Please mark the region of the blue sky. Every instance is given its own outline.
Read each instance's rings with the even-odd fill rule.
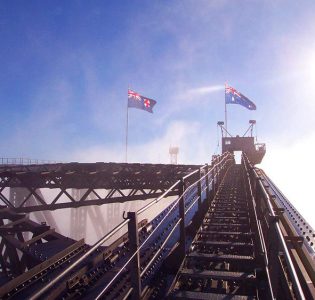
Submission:
[[[314,201],[310,170],[315,166],[312,150],[315,145],[314,121],[315,105],[315,1],[308,1],[208,0],[142,1],[0,1],[0,87],[1,117],[0,136],[2,141],[0,155],[4,157],[25,157],[66,161],[124,161],[127,91],[128,86],[146,96],[157,100],[153,115],[136,109],[129,109],[129,160],[137,162],[169,163],[168,149],[170,145],[180,146],[179,162],[184,163],[203,163],[209,161],[217,145],[216,121],[224,119],[224,85],[226,81],[256,103],[257,111],[249,111],[240,106],[230,105],[228,109],[230,131],[234,134],[241,134],[246,130],[249,119],[256,119],[259,139],[267,144],[267,155],[262,166],[299,209]],[[294,181],[296,174],[310,174],[308,181],[299,176],[298,185]]]

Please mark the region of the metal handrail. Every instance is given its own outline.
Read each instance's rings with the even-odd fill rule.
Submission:
[[[195,174],[199,172],[199,169],[196,169],[196,170],[190,173],[183,177],[183,180],[185,180]]]
[[[171,187],[160,196],[149,203],[145,206],[138,210],[137,213],[138,216],[144,212],[148,209],[153,205],[158,202],[162,199],[176,187],[180,182],[180,180],[177,180]],[[210,173],[216,166],[220,164],[220,162],[219,162],[215,164],[214,164],[210,170],[198,180],[188,187],[186,188],[188,189],[192,187],[192,186],[196,184],[210,174]],[[183,177],[183,181],[184,180],[197,173],[198,171],[199,173],[199,169],[198,169],[196,170],[195,170]],[[222,161],[228,154],[228,153],[224,153],[222,156]],[[208,165],[203,165],[205,166],[200,167],[200,170],[204,168],[208,167]],[[224,167],[225,165],[226,161],[225,163],[224,161]]]
[[[146,239],[131,256],[110,281],[95,298],[96,300],[101,298],[102,296],[109,288],[118,277],[125,269],[127,266],[134,258],[140,251],[159,227],[163,222],[169,215],[183,197],[188,192],[189,188],[187,188],[182,195],[175,200],[170,206],[173,205],[167,213]],[[160,252],[163,247],[163,244],[166,244],[170,237],[174,232],[176,227],[179,225],[183,218],[179,218],[177,222],[173,227],[171,231],[165,239],[162,245],[157,252],[146,265],[145,269],[141,272],[140,277],[142,277],[152,264]],[[160,196],[159,198],[153,201],[147,205],[143,208],[137,211],[137,215],[142,213],[154,204],[161,200],[164,197]],[[226,155],[225,154],[221,161],[216,164],[210,169],[208,173],[203,176],[195,182],[188,187],[190,187],[196,184],[211,172],[213,168],[220,164],[224,159]],[[198,172],[200,170],[196,170],[183,177],[183,180],[188,178]],[[171,189],[177,186],[181,182],[178,181],[168,190],[163,194],[167,195]],[[227,161],[224,160],[223,167],[226,165]],[[195,204],[198,199],[198,197],[194,201],[192,205]],[[218,175],[218,171],[215,175]],[[192,207],[190,205],[189,209]],[[210,182],[208,185],[210,186]],[[187,213],[187,208],[186,211]]]
[[[313,258],[315,258],[315,238],[309,233],[314,233],[315,231],[312,227],[302,216],[298,211],[293,205],[276,186],[273,182],[261,169],[262,175],[269,185],[271,190],[277,195],[276,201],[278,205],[285,209],[284,213],[285,213],[287,217],[290,221],[294,229],[295,234],[299,236],[304,236],[304,244],[309,254]],[[313,243],[313,246],[310,244]],[[296,220],[300,220],[296,222]],[[303,233],[304,230],[304,235]]]
[[[288,265],[288,268],[292,278],[291,278],[299,299],[305,299],[304,294],[302,289],[295,269],[292,260],[290,256],[289,251],[280,228],[278,220],[276,220],[275,225],[277,234],[280,240],[282,248],[283,248],[284,252],[284,256]],[[259,184],[264,194],[266,202],[267,202],[268,208],[272,217],[276,216],[272,207],[271,203],[270,198],[264,186],[261,181],[261,179],[257,179],[259,180]]]
[[[251,164],[246,154],[244,154],[245,162],[246,163],[248,164],[250,169],[252,169],[253,173],[255,177],[258,181],[259,186],[263,194],[266,203],[270,214],[274,219],[275,220],[274,225],[282,248],[284,252],[284,256],[290,273],[292,282],[298,299],[304,300],[305,298],[300,282],[298,277],[287,246],[284,237],[280,228],[279,222],[276,216],[271,203],[270,197],[263,184],[260,177],[257,173],[253,166]]]
[[[221,161],[213,165],[211,169],[199,179],[193,183],[188,187],[187,186],[187,190],[190,189],[201,181],[207,176],[211,173],[212,170],[216,168],[216,167],[221,165]],[[189,177],[199,171],[200,170],[198,169],[189,174],[182,178],[185,179]],[[233,159],[229,159],[225,160],[219,171],[223,169],[221,168],[224,168],[227,162]],[[201,169],[206,167],[206,165],[200,168],[201,171]],[[215,175],[216,175],[220,172],[216,172]],[[223,158],[224,160],[224,157]]]
[[[137,214],[138,216],[144,212],[148,209],[153,205],[157,203],[162,199],[177,186],[180,182],[180,180],[177,180],[171,187],[160,196],[156,199],[155,199],[137,211]]]
[[[46,292],[55,284],[71,271],[80,263],[86,258],[100,246],[113,236],[126,225],[130,222],[129,221],[128,219],[119,224],[106,235],[103,237],[91,247],[88,251],[72,264],[61,273],[53,279],[41,289],[35,293],[35,294],[30,297],[30,300],[33,300],[38,298]]]
[[[151,259],[149,263],[147,263],[146,267],[144,269],[141,273],[140,276],[143,276],[152,264],[157,256],[159,255],[163,248],[166,244],[177,227],[180,223],[182,219],[180,217],[179,219],[173,227],[171,231],[168,236],[167,236],[162,244],[159,248],[159,249]]]
[[[35,159],[27,158],[19,157],[21,158],[13,158],[1,157],[0,160],[0,165],[19,165],[44,164],[52,164],[61,163],[60,161],[48,160]]]
[[[126,267],[134,258],[144,246],[169,215],[179,202],[190,189],[191,186],[196,184],[202,180],[209,175],[212,170],[217,167],[221,168],[215,173],[211,183],[230,159],[225,158],[230,155],[226,153],[221,156],[219,162],[215,163],[209,171],[186,189],[182,195],[177,198],[174,202],[170,204],[171,208],[154,229],[149,235],[146,239],[130,257],[124,265],[98,295],[95,299],[99,299],[107,290],[120,274],[124,271]],[[112,230],[93,245],[88,251],[72,264],[66,268],[66,269],[33,295],[29,298],[33,300],[37,299],[45,293],[55,284],[76,267],[80,263],[85,259],[100,246],[103,244],[113,236],[120,230],[129,223],[129,219],[125,219],[124,221],[119,224]],[[152,201],[142,208],[137,211],[136,213],[138,216],[144,212],[152,206],[157,203],[169,194],[169,193],[182,181],[178,180],[166,191],[160,196],[156,199]],[[193,175],[200,171],[197,169],[185,176],[183,180],[188,178]],[[183,218],[179,218],[178,222],[177,222],[175,227],[177,227],[180,222]],[[146,268],[152,264],[154,260],[151,259]],[[173,235],[174,230],[173,229],[167,238],[167,241],[172,233]],[[207,165],[203,166],[207,168]],[[207,184],[210,186],[210,183]]]
[[[111,280],[97,296],[95,299],[100,299],[100,298],[107,290],[111,285],[125,269],[127,266],[140,251],[150,238],[155,232],[170,213],[176,206],[179,202],[181,198],[183,195],[171,204],[173,205],[172,207],[169,211],[163,218],[161,221],[154,229],[146,239],[131,256],[127,261],[120,269]]]
[[[194,201],[190,204],[188,208],[186,208],[185,215],[189,212],[189,210],[193,207],[195,203],[199,200],[200,196],[197,196],[195,200],[194,198]],[[189,188],[203,180],[210,172],[210,171],[198,180],[189,186]],[[202,194],[212,183],[214,179],[213,177],[210,182],[209,182],[207,187],[202,190],[201,191]],[[220,172],[216,172],[214,175],[215,178],[219,173]],[[224,167],[228,160],[224,162],[223,167],[224,169]],[[187,189],[188,191],[188,188]]]
[[[117,278],[125,269],[127,266],[140,251],[148,241],[151,237],[161,225],[165,219],[169,216],[172,211],[183,197],[184,197],[184,194],[183,194],[175,200],[170,206],[172,205],[171,209],[166,214],[159,223],[149,235],[146,239],[131,256],[127,261],[120,269],[111,280],[97,296],[95,299],[100,299],[100,298],[108,289],[111,285]],[[181,218],[178,219],[181,221]],[[149,265],[148,263],[147,267]]]
[[[60,274],[51,281],[45,286],[33,295],[31,296],[30,300],[34,300],[38,298],[46,292],[56,283],[60,280],[72,270],[89,255],[109,239],[121,229],[129,223],[129,219],[126,219],[115,227],[114,229],[107,234],[92,246],[87,252],[71,265],[67,268]],[[148,240],[156,230],[161,225],[163,221],[170,213],[184,195],[183,195],[172,203],[173,206],[151,233],[138,249],[136,252],[134,252],[128,260],[120,270],[108,284],[101,293],[103,294],[109,287],[114,280],[119,276],[124,269],[132,260],[142,248]],[[176,183],[162,195],[167,195],[171,188],[177,185],[179,183]],[[154,201],[152,201],[150,206],[154,205]],[[150,208],[147,204],[146,209]]]
[[[250,178],[248,167],[246,163],[244,163],[244,168],[246,173],[251,201],[253,206],[254,215],[257,226],[260,244],[261,250],[264,257],[265,265],[265,269],[267,277],[269,287],[270,291],[270,296],[272,300],[276,299],[273,290],[271,280],[269,269],[269,265],[268,254],[264,239],[260,221],[258,219],[256,208],[256,203]],[[243,156],[245,155],[244,153]]]

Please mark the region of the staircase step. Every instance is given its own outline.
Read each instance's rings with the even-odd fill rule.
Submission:
[[[249,262],[254,260],[255,259],[251,256],[234,255],[222,254],[223,255],[217,254],[211,254],[198,252],[194,251],[195,252],[192,252],[187,255],[189,258],[193,258],[208,259],[212,261],[240,261]]]
[[[213,235],[211,234],[218,235],[229,235],[246,236],[251,236],[254,234],[251,232],[242,232],[234,231],[236,232],[230,231],[210,231],[202,230],[197,234]]]
[[[245,272],[236,272],[205,270],[186,269],[182,269],[180,273],[179,274],[180,276],[191,277],[204,278],[209,279],[226,280],[224,281],[233,280],[255,280],[256,278],[254,274]]]
[[[218,214],[223,214],[225,216],[231,216],[232,214],[232,217],[247,217],[248,215],[248,211],[246,210],[238,211],[234,211],[222,209],[222,210],[218,208],[214,208],[213,210],[208,210],[205,216],[214,216]]]
[[[225,220],[242,220],[247,221],[250,219],[247,217],[243,217],[235,216],[229,217],[231,216],[220,216],[206,215],[204,219],[207,220],[209,219],[214,220],[219,220],[217,219],[222,220],[222,219]]]
[[[171,295],[171,299],[180,299],[184,300],[185,299],[206,300],[212,299],[213,300],[250,300],[257,299],[251,296],[236,295],[230,294],[225,294],[207,293],[188,291],[176,291]]]
[[[220,212],[229,213],[249,213],[245,210],[240,210],[239,207],[229,207],[222,209],[224,208],[216,207],[211,207],[209,211],[210,212],[218,212],[222,213]]]
[[[193,245],[199,245],[216,246],[225,246],[242,247],[251,247],[254,245],[250,243],[237,242],[233,242],[219,241],[195,241],[194,240]]]
[[[248,206],[242,205],[243,204],[229,203],[231,204],[223,203],[218,203],[214,206],[211,206],[210,210],[211,209],[242,209],[243,211],[247,210]]]
[[[237,227],[235,226],[249,227],[249,224],[239,223],[213,223],[208,221],[210,220],[205,220],[207,221],[203,221],[203,225],[221,226],[232,226]]]

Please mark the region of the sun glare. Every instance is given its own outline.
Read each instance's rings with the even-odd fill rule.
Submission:
[[[308,76],[311,84],[315,84],[315,52],[311,57],[309,61],[308,68]]]
[[[302,67],[303,77],[303,81],[309,85],[309,84],[313,86],[315,83],[315,46],[311,52],[306,52],[302,53],[305,55],[301,55],[300,60],[300,66]]]

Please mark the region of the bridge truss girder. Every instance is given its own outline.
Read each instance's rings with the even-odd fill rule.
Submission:
[[[87,164],[83,163],[70,163],[68,164],[40,165],[22,166],[4,166],[0,167],[0,200],[3,204],[17,212],[29,212],[67,208],[73,208],[91,205],[99,205],[103,204],[157,198],[167,190],[175,181],[198,168],[200,166],[194,165],[177,165],[145,164],[91,163]],[[8,190],[10,188],[19,188],[23,187],[27,192],[22,200],[15,202],[10,201]],[[78,198],[73,197],[70,189],[85,189],[85,192]],[[52,190],[55,192],[44,196],[40,189]],[[178,191],[174,191],[175,196]]]
[[[153,189],[168,188],[173,182],[200,167],[197,165],[175,165],[149,164],[101,163],[69,163],[65,164],[18,166],[0,166],[0,187],[30,187],[35,189],[40,188],[58,188],[62,189],[73,188],[80,189],[84,188],[119,189]]]
[[[17,212],[25,213],[48,210],[53,210],[67,208],[75,208],[93,205],[98,205],[116,203],[122,203],[127,201],[144,200],[156,198],[163,194],[165,191],[164,189],[156,190],[139,190],[135,189],[129,190],[112,189],[108,190],[102,190],[103,193],[107,193],[105,197],[101,197],[96,189],[88,189],[80,198],[76,199],[71,195],[70,189],[64,190],[60,190],[57,195],[52,197],[50,196],[44,197],[39,194],[38,190],[27,188],[29,193],[24,199],[20,205],[14,206],[4,194],[4,188],[0,188],[0,198],[5,205]],[[34,197],[37,201],[35,203],[28,200]],[[170,196],[176,195],[177,191],[170,193]]]
[[[7,208],[2,207],[0,210],[0,251],[1,255],[0,266],[1,273],[5,274],[9,277],[13,276],[14,277],[23,273],[47,259],[50,254],[58,252],[63,248],[75,242],[74,240],[65,237],[58,233],[44,222],[39,224],[29,219],[27,215],[23,214],[19,214]],[[48,247],[50,249],[49,254],[42,255]]]

